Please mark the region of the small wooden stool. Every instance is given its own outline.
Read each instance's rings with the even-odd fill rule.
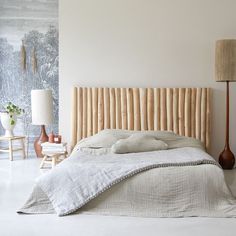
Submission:
[[[44,164],[49,163],[47,164],[51,164],[51,166],[53,169],[56,165],[57,164],[64,160],[67,156],[67,152],[61,153],[54,153],[45,152],[41,153],[43,154],[43,160],[42,160],[40,165],[40,169],[44,168]]]
[[[16,136],[10,137],[0,136],[0,141],[8,141],[8,148],[0,148],[0,152],[8,152],[9,154],[9,160],[12,161],[13,161],[13,152],[20,151],[22,151],[23,157],[24,160],[26,158],[25,145],[25,141],[26,137],[24,136]],[[21,147],[19,148],[15,148],[14,150],[13,145],[13,143],[12,142],[16,140],[19,140],[21,144]]]

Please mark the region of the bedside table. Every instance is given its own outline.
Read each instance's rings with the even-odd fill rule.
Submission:
[[[41,144],[42,148],[43,159],[40,165],[40,169],[43,168],[46,163],[50,164],[52,168],[56,166],[56,164],[57,164],[62,161],[67,157],[67,143],[64,142],[60,143],[55,143],[45,142]]]
[[[231,190],[234,196],[236,197],[236,168],[235,168],[231,170],[224,170],[225,179],[227,184]]]
[[[10,137],[0,136],[0,141],[4,141],[8,142],[8,148],[0,148],[0,152],[5,152],[9,153],[9,160],[12,161],[13,161],[13,153],[17,151],[22,151],[22,155],[24,160],[26,157],[25,147],[25,143],[26,137],[24,136],[14,136]],[[21,147],[15,148],[13,146],[13,142],[17,140],[21,142],[20,143]]]

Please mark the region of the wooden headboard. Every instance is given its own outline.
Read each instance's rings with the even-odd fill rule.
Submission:
[[[114,129],[143,130],[171,130],[178,134],[196,138],[202,141],[209,151],[210,141],[211,109],[211,88],[91,88],[73,87],[72,130],[72,147],[81,139],[92,135],[103,129],[109,128]]]

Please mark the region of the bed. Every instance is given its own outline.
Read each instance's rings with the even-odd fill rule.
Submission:
[[[47,213],[55,213],[59,216],[65,216],[72,213],[105,215],[147,217],[188,217],[192,216],[213,217],[236,217],[236,201],[225,183],[223,172],[217,163],[206,151],[210,151],[211,96],[211,89],[207,88],[105,88],[85,88],[77,87],[73,89],[72,130],[72,146],[75,146],[71,156],[52,171],[40,177],[37,181],[32,193],[26,203],[18,212],[34,214]],[[146,150],[150,143],[155,149]],[[147,145],[141,145],[147,141]]]

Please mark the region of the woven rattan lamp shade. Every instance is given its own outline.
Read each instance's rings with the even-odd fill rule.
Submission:
[[[216,81],[220,82],[224,82],[228,81],[232,82],[236,82],[236,39],[226,39],[222,40],[218,40],[216,43],[215,56],[215,77]]]

